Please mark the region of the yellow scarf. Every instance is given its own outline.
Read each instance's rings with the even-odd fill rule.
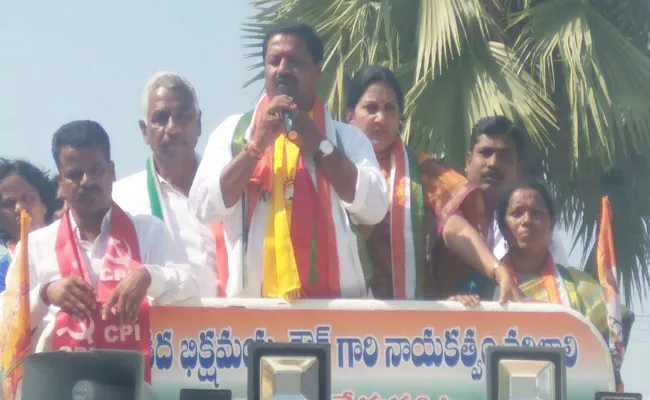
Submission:
[[[300,297],[301,283],[290,233],[294,182],[300,151],[297,145],[287,139],[285,134],[280,134],[274,143],[273,164],[273,176],[268,208],[266,232],[264,241],[262,297],[293,299]]]

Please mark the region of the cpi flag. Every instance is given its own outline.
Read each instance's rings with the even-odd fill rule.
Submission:
[[[623,330],[620,295],[619,291],[617,270],[612,229],[612,214],[611,205],[608,197],[604,196],[601,201],[601,215],[597,247],[597,261],[598,275],[603,294],[608,316],[607,320],[609,328],[609,346],[612,357],[612,361],[617,374],[620,374],[620,370],[622,363],[624,354],[623,343]],[[624,391],[622,382],[617,386],[617,391],[621,392]]]
[[[2,360],[2,392],[4,400],[19,400],[20,396],[23,373],[23,361],[31,352],[31,324],[29,288],[28,243],[27,238],[31,222],[29,214],[23,210],[20,217],[21,229],[19,251],[11,265],[12,271],[8,275],[8,280],[6,290],[3,294],[2,323],[0,334],[0,352]]]

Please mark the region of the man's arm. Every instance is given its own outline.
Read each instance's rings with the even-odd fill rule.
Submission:
[[[137,228],[143,267],[147,269],[151,277],[151,282],[146,293],[152,300],[152,304],[159,305],[178,303],[199,303],[199,290],[195,275],[183,256],[182,249],[178,249],[176,244],[174,244],[164,223],[156,218],[148,216],[138,216],[134,223],[138,224]]]
[[[371,143],[361,131],[351,125],[335,122],[341,142],[336,150],[329,156],[322,158],[319,162],[339,196],[343,201],[343,205],[355,218],[359,222],[366,225],[373,225],[382,221],[388,210],[388,190],[386,181],[381,172]]]
[[[188,200],[190,211],[203,223],[210,224],[220,221],[226,216],[234,212],[236,208],[237,201],[226,204],[220,178],[224,171],[228,169],[229,165],[235,163],[236,166],[238,161],[232,157],[231,144],[234,131],[240,116],[231,116],[219,125],[211,134],[190,190]],[[237,200],[242,196],[243,188],[238,194]],[[226,192],[233,193],[233,189]]]
[[[509,300],[520,301],[525,297],[517,287],[509,271],[494,255],[485,242],[483,238],[478,232],[467,220],[460,210],[448,219],[443,228],[441,234],[446,246],[464,261],[497,283],[500,288],[499,302],[502,303]]]
[[[288,96],[284,95],[272,98],[266,109],[257,110],[253,118],[258,119],[258,123],[247,144],[242,151],[233,158],[231,145],[234,132],[240,117],[232,117],[223,122],[212,134],[210,138],[190,191],[189,199],[190,209],[202,223],[209,224],[220,221],[226,216],[234,212],[255,169],[264,152],[275,140],[282,131],[283,127],[280,117],[281,111],[292,110],[296,109]]]
[[[40,295],[42,284],[38,279],[38,275],[33,263],[29,262],[29,280],[31,325],[34,329],[44,319],[48,312],[49,306],[43,300]],[[18,271],[20,259],[19,254],[21,254],[21,243],[19,242],[15,249],[16,258],[14,257],[7,271],[5,284],[6,288],[0,295],[0,313],[4,312],[5,308],[4,305],[6,301],[13,301],[13,297],[10,300],[9,296],[13,296],[16,291],[15,287],[18,283],[16,275]],[[33,261],[33,257],[28,257],[29,261]],[[7,317],[3,315],[1,321]]]
[[[351,203],[354,201],[356,192],[356,185],[358,178],[358,171],[356,165],[345,156],[339,149],[335,148],[335,150],[328,156],[320,158],[317,163],[322,169],[328,178],[334,189],[342,200],[347,203]]]

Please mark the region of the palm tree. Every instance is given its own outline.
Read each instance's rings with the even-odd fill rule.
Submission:
[[[486,115],[503,114],[523,124],[529,133],[532,151],[526,157],[528,171],[546,176],[561,206],[561,224],[566,229],[577,232],[576,243],[584,243],[584,254],[590,255],[599,215],[600,196],[609,193],[613,209],[618,265],[626,301],[631,302],[633,288],[640,296],[650,282],[647,266],[649,261],[650,185],[644,182],[650,177],[649,152],[650,146],[650,2],[646,0],[252,0],[255,13],[243,29],[255,50],[250,56],[261,61],[261,38],[267,27],[283,20],[298,20],[314,26],[324,40],[326,51],[323,76],[319,93],[338,117],[344,116],[344,86],[352,74],[365,64],[382,64],[395,71],[406,92],[404,134],[409,146],[438,155],[450,166],[462,170],[472,124]],[[251,81],[261,78],[261,62],[252,66],[258,73]],[[583,264],[593,265],[583,256]]]

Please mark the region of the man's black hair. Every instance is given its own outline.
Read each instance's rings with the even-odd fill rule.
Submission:
[[[473,149],[481,135],[494,136],[503,136],[510,139],[514,142],[518,160],[521,161],[525,150],[526,138],[526,134],[523,128],[504,116],[493,116],[489,117],[484,117],[477,122],[472,129],[470,148],[470,153]]]
[[[266,34],[263,40],[262,47],[262,51],[263,61],[266,60],[267,47],[270,39],[274,36],[280,34],[288,34],[297,36],[303,39],[310,54],[315,64],[324,60],[324,47],[320,38],[314,29],[310,26],[306,24],[294,21],[290,22],[284,22],[277,25],[270,29]]]
[[[97,147],[101,148],[107,160],[111,161],[110,152],[110,141],[107,133],[101,125],[94,121],[84,120],[70,122],[60,127],[54,134],[52,140],[52,153],[57,167],[60,172],[60,159],[59,159],[61,148],[65,146],[70,146],[76,148],[82,148]]]

